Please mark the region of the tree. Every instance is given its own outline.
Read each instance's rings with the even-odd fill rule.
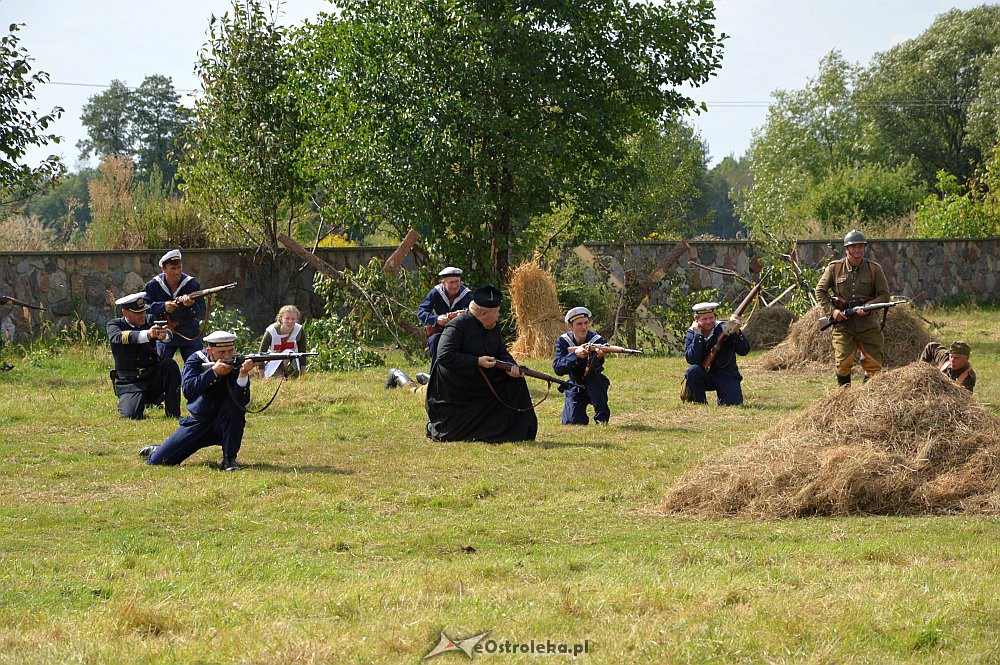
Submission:
[[[59,142],[59,136],[45,133],[51,123],[61,116],[62,109],[57,107],[47,114],[39,115],[36,111],[23,109],[25,105],[34,100],[36,87],[48,81],[48,75],[44,72],[31,73],[31,60],[17,33],[24,25],[12,23],[0,41],[0,209],[23,202],[34,193],[51,185],[65,169],[58,156],[50,155],[34,168],[22,163],[29,148]]]
[[[747,231],[736,212],[737,203],[741,201],[750,185],[750,162],[748,157],[744,156],[737,159],[731,155],[726,157],[708,172],[706,184],[701,194],[710,215],[709,232],[723,238],[732,238]]]
[[[986,5],[966,11],[952,10],[939,16],[926,32],[874,57],[871,66],[859,82],[858,99],[870,112],[870,144],[888,165],[900,165],[915,157],[923,180],[929,185],[935,181],[937,171],[943,169],[964,181],[980,168],[996,139],[1000,118],[996,104],[996,95],[1000,85],[1000,65],[996,48],[1000,45],[1000,5]]]
[[[106,91],[92,95],[83,109],[81,120],[89,137],[77,142],[83,159],[93,155],[101,159],[110,156],[125,156],[137,163],[139,176],[147,180],[155,166],[168,181],[172,182],[177,169],[176,160],[173,155],[176,143],[184,130],[185,109],[179,104],[180,97],[176,92],[170,78],[162,75],[152,75],[145,78],[138,88],[132,90],[119,80],[113,80]]]
[[[285,28],[277,24],[274,7],[266,14],[259,1],[234,2],[232,14],[211,18],[209,40],[201,53],[196,68],[201,79],[203,94],[195,105],[180,173],[188,197],[223,222],[221,233],[228,240],[264,248],[273,255],[277,250],[277,235],[282,229],[282,218],[287,215],[287,232],[291,236],[297,203],[311,190],[298,169],[298,152],[302,130],[294,97],[289,96],[285,85],[293,66]]]
[[[30,199],[24,207],[25,215],[37,217],[47,228],[55,230],[57,238],[64,242],[69,241],[75,232],[85,229],[91,220],[88,183],[95,173],[94,169],[82,169],[78,172],[64,174],[51,189],[37,194]]]
[[[596,215],[608,207],[609,179],[617,172],[627,138],[696,104],[675,89],[683,83],[703,83],[720,65],[722,39],[713,32],[714,9],[710,1],[637,3],[629,0],[560,0],[528,6],[507,0],[345,0],[337,12],[299,34],[300,75],[294,83],[303,114],[313,128],[304,143],[303,164],[330,192],[328,210],[369,226],[384,224],[400,233],[415,225],[438,253],[492,278],[506,275],[511,253],[533,219],[570,201],[580,214]]]

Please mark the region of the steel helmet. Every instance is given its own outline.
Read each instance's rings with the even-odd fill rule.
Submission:
[[[855,229],[846,234],[844,238],[844,246],[846,247],[853,244],[867,244],[867,240],[863,233]]]

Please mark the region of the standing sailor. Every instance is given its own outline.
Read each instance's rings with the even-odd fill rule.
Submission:
[[[152,279],[146,284],[145,291],[150,302],[150,314],[156,319],[168,318],[175,324],[171,327],[175,334],[170,342],[157,341],[157,351],[161,357],[172,357],[178,349],[185,362],[192,353],[203,348],[199,335],[202,323],[206,316],[206,304],[204,298],[193,299],[187,294],[202,290],[198,280],[183,272],[182,257],[180,250],[175,249],[167,252],[160,259],[159,264],[163,272]]]
[[[449,266],[439,272],[440,283],[430,290],[418,309],[418,318],[429,332],[427,343],[432,364],[436,357],[438,344],[441,333],[448,321],[452,319],[468,307],[473,298],[473,293],[461,280],[462,270],[458,268]]]

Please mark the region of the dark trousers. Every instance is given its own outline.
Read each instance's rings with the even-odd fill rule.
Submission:
[[[731,370],[714,370],[708,373],[699,365],[690,365],[685,373],[686,385],[691,397],[692,402],[707,403],[706,391],[716,391],[718,404],[734,406],[742,404],[743,400],[741,385],[741,375]]]
[[[120,377],[115,380],[114,390],[117,397],[119,414],[122,418],[142,419],[147,405],[163,403],[166,417],[180,418],[180,389],[181,381],[180,370],[172,358],[164,358],[149,372],[136,379]]]
[[[224,458],[235,458],[240,450],[245,427],[245,414],[231,404],[226,404],[212,419],[201,419],[193,417],[181,418],[178,429],[161,445],[157,447],[147,459],[148,465],[175,465],[179,464],[202,448],[221,444]]]
[[[608,389],[611,382],[602,374],[594,374],[587,377],[583,385],[565,390],[565,397],[562,415],[562,424],[585,425],[589,423],[587,407],[591,403],[594,407],[594,420],[598,423],[608,423],[610,416],[610,411],[608,401]]]
[[[436,357],[437,347],[441,334],[442,333],[438,332],[429,337],[427,341],[430,358],[432,365]]]
[[[185,340],[176,335],[173,338],[167,345],[161,341],[156,342],[157,353],[161,359],[166,358],[172,358],[178,349],[181,353],[182,361],[185,362],[189,356],[195,352],[203,349],[202,341],[200,338],[192,340]]]

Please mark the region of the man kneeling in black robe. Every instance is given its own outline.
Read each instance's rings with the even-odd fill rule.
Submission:
[[[469,309],[447,324],[440,338],[427,389],[426,408],[428,415],[427,436],[442,441],[473,441],[496,442],[534,440],[537,432],[537,421],[526,382],[517,366],[507,371],[494,367],[497,360],[513,363],[497,324],[502,295],[496,287],[488,285],[476,290]]]

